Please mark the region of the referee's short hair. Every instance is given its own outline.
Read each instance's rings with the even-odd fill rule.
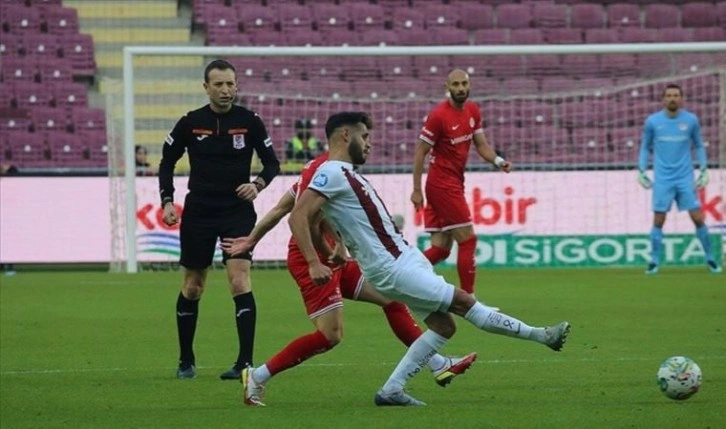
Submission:
[[[219,59],[214,60],[207,65],[204,71],[204,79],[205,83],[209,83],[209,75],[210,71],[214,69],[223,70],[232,70],[235,74],[236,78],[236,69],[232,64],[225,60]]]
[[[369,129],[373,128],[372,118],[365,112],[340,112],[332,115],[327,120],[325,128],[326,138],[329,139],[334,132],[339,128],[343,126],[350,126],[362,123],[366,125]]]

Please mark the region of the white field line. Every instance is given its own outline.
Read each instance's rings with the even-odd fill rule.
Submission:
[[[76,368],[56,369],[34,370],[12,370],[0,371],[0,376],[33,375],[65,374],[107,372],[136,371],[173,371],[175,367],[111,367],[109,368]],[[553,364],[579,362],[623,362],[656,361],[660,364],[660,360],[647,357],[623,357],[614,359],[583,358],[574,360],[562,358],[554,359],[494,359],[486,360],[480,359],[475,362],[477,364],[487,364],[491,365],[504,364]],[[302,364],[301,366],[320,367],[350,367],[373,366],[393,366],[398,362],[372,362],[350,363],[313,363]],[[720,360],[726,360],[726,356],[697,356],[693,358],[697,361]],[[230,368],[227,366],[223,367],[217,366],[198,366],[197,369],[225,369]]]

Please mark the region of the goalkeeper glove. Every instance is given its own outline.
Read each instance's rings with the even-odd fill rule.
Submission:
[[[706,187],[709,181],[709,176],[708,172],[706,168],[702,168],[700,174],[696,181],[696,188],[701,189]]]
[[[653,187],[653,183],[651,180],[644,171],[640,170],[638,174],[638,181],[641,186],[645,189],[649,189]]]

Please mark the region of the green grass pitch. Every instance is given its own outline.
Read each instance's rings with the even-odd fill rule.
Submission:
[[[380,310],[370,305],[346,301],[344,339],[337,348],[278,376],[267,386],[266,408],[248,408],[242,404],[240,383],[219,381],[218,374],[230,366],[237,354],[233,309],[222,270],[210,272],[208,290],[201,304],[195,349],[199,368],[196,380],[175,380],[177,348],[174,308],[182,273],[173,272],[130,275],[81,272],[22,273],[0,279],[0,427],[5,428],[417,428],[726,428],[726,275],[710,275],[705,268],[663,268],[657,276],[645,276],[641,269],[479,270],[478,297],[531,324],[552,324],[567,318],[574,328],[563,353],[555,353],[540,345],[481,332],[461,319],[458,332],[443,353],[479,352],[477,363],[445,389],[436,386],[428,370],[410,382],[410,393],[429,404],[426,408],[376,408],[372,399],[405,350],[390,331]],[[311,330],[297,291],[286,270],[255,270],[252,277],[259,311],[255,359],[258,365],[295,337]],[[704,379],[701,392],[685,402],[668,401],[658,390],[654,377],[661,361],[672,355],[688,355],[702,367]],[[446,271],[444,275],[456,282],[456,272]]]

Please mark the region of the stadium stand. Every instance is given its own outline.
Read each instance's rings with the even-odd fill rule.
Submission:
[[[28,144],[10,146],[4,140],[2,156],[22,166],[104,166],[103,111],[88,107],[98,94],[85,88],[92,83],[103,96],[114,88],[103,77],[120,79],[121,47],[126,44],[271,45],[415,45],[424,40],[429,44],[534,44],[703,41],[726,40],[726,2],[702,1],[537,1],[341,0],[334,2],[303,0],[295,2],[272,0],[191,0],[191,16],[182,16],[175,0],[155,0],[146,2],[2,0],[0,128],[5,135],[26,133]],[[576,56],[488,57],[303,59],[231,58],[244,81],[239,98],[260,112],[271,125],[274,140],[282,142],[290,129],[289,119],[300,116],[300,108],[291,97],[263,101],[262,93],[284,96],[300,95],[335,98],[345,90],[364,101],[379,98],[379,81],[391,81],[386,97],[406,99],[425,114],[431,103],[423,100],[417,107],[416,97],[439,97],[444,76],[451,67],[463,67],[473,76],[477,89],[501,98],[486,105],[485,113],[493,140],[507,142],[508,152],[541,162],[556,162],[563,153],[575,154],[578,161],[597,163],[605,153],[609,160],[633,161],[633,144],[619,144],[632,138],[642,116],[652,109],[653,94],[634,96],[626,89],[604,101],[596,97],[548,104],[535,99],[506,99],[531,94],[548,94],[625,85],[639,78],[654,78],[698,71],[726,61],[723,55],[695,54],[663,57],[628,55],[608,56],[607,61],[591,55]],[[161,57],[139,59],[136,88],[137,143],[157,148],[179,114],[196,106],[191,103],[171,106],[156,102],[159,94],[198,94],[201,57]],[[688,100],[704,120],[704,134],[715,139],[717,129],[719,82],[715,79],[699,82],[698,98]],[[420,124],[407,121],[404,130],[388,131],[384,162],[411,163],[400,151],[401,145],[411,145]],[[154,80],[154,72],[161,67],[178,71],[175,81]],[[709,156],[717,156],[718,144],[709,146]],[[593,147],[609,147],[608,151],[587,151]],[[686,94],[695,82],[685,81]],[[575,122],[567,113],[577,111]],[[61,133],[56,142],[52,129]],[[320,121],[329,112],[319,111]],[[86,141],[80,148],[72,141]],[[513,127],[495,126],[512,122]],[[606,122],[614,116],[623,120]],[[82,140],[89,132],[94,138]]]

